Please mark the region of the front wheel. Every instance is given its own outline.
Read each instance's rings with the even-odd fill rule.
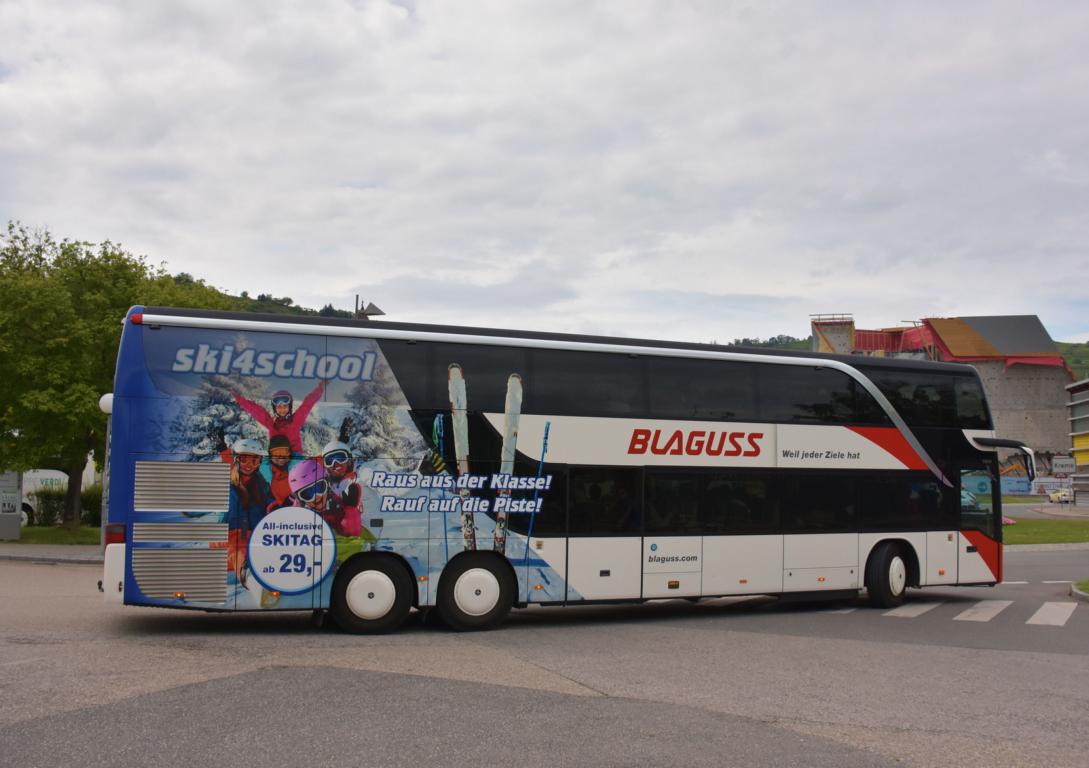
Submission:
[[[867,565],[866,582],[870,603],[875,606],[885,608],[899,606],[902,602],[906,591],[908,568],[900,550],[894,543],[886,542],[879,545],[871,555]]]
[[[514,580],[508,567],[496,557],[480,553],[473,553],[455,560],[447,569],[440,582],[437,604],[438,612],[445,623],[454,630],[465,631],[488,629],[498,625],[509,612],[513,604],[515,588]]]
[[[331,595],[330,608],[336,622],[344,631],[360,634],[379,634],[392,631],[399,627],[411,609],[413,588],[412,579],[404,565],[394,557],[382,554],[373,554],[348,561],[338,572]]]

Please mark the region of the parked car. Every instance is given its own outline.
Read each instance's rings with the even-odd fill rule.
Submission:
[[[1071,488],[1060,488],[1060,489],[1050,492],[1048,496],[1050,502],[1061,503],[1073,503],[1073,494]]]

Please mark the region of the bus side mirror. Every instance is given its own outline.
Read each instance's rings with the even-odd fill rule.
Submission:
[[[1025,469],[1030,483],[1034,481],[1036,477],[1035,455],[1032,449],[1026,446],[1021,448],[1021,458],[1024,463]]]

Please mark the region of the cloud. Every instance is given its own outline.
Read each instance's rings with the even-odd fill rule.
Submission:
[[[357,291],[398,319],[704,340],[808,332],[808,313],[853,311],[860,326],[881,326],[930,315],[1038,313],[1056,333],[1085,328],[1078,304],[1089,281],[1089,57],[1083,44],[1089,8],[1074,3],[1040,12],[1014,3],[974,7],[734,3],[476,3],[401,2],[176,4],[25,2],[6,2],[0,15],[0,218],[49,227],[59,236],[112,240],[222,287],[348,307]]]

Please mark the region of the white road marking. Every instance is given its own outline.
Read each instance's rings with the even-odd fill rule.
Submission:
[[[1000,585],[1025,585],[1029,583],[1028,581],[1003,581]]]
[[[989,621],[1014,602],[1007,600],[984,600],[969,608],[954,617],[954,620],[966,621],[985,622]]]
[[[1069,580],[1045,580],[1041,582],[1044,584],[1068,584],[1073,583]]]
[[[830,609],[820,611],[821,613],[830,614],[848,614],[853,612],[857,610],[857,607],[848,607],[850,608]]]
[[[1045,602],[1026,623],[1031,625],[1064,626],[1067,622],[1077,606],[1075,602]]]
[[[882,615],[901,618],[914,618],[933,609],[942,604],[941,600],[934,602],[914,602],[907,604],[886,612]]]

